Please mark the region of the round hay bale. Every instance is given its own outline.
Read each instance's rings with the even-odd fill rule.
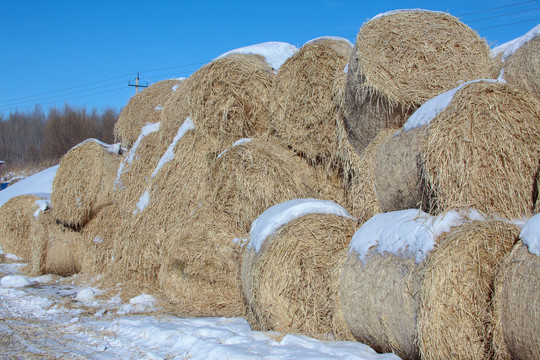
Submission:
[[[90,139],[76,146],[63,156],[53,182],[51,202],[58,220],[75,228],[83,227],[100,209],[112,203],[113,185],[120,161],[120,157],[111,146],[106,146],[94,139]]]
[[[342,300],[344,316],[355,338],[380,352],[393,352],[405,359],[420,359],[416,335],[417,318],[420,306],[420,287],[427,256],[436,245],[436,240],[439,235],[467,220],[473,213],[464,214],[452,212],[435,217],[416,209],[398,211],[375,215],[359,228],[352,238],[349,248],[349,255],[345,262],[341,277],[340,294]]]
[[[519,234],[519,228],[515,225],[501,221],[472,221],[444,234],[437,240],[438,245],[429,256],[421,286],[421,306],[418,318],[418,342],[422,358],[433,359],[467,358],[482,359],[490,359],[493,351],[488,335],[490,313],[489,313],[496,270],[505,256],[511,249]]]
[[[10,253],[24,259],[31,259],[31,244],[30,229],[32,222],[36,221],[34,214],[39,206],[35,203],[42,198],[32,195],[20,195],[12,198],[5,203],[0,208],[0,246],[4,253]]]
[[[148,123],[156,123],[160,121],[160,117],[165,104],[168,99],[178,88],[183,81],[179,79],[166,79],[153,84],[142,91],[131,97],[127,105],[125,105],[120,114],[114,128],[114,132],[115,138],[119,140],[123,147],[130,148],[136,141],[143,126]]]
[[[156,283],[161,264],[159,254],[165,234],[171,229],[184,223],[191,213],[208,200],[207,181],[211,162],[214,158],[214,154],[209,150],[205,141],[194,130],[189,132],[177,143],[171,161],[167,162],[151,181],[137,203],[135,212],[128,218],[124,219],[118,233],[118,240],[114,242],[113,254],[115,261],[109,268],[108,275],[120,281],[131,280],[152,284]]]
[[[81,233],[75,231],[61,224],[58,224],[52,211],[47,211],[40,214],[37,220],[31,227],[32,241],[32,261],[31,263],[32,273],[36,275],[49,274],[53,274],[61,276],[69,276],[79,272],[81,268],[81,263],[84,253],[82,249],[83,239]]]
[[[83,241],[82,251],[83,255],[81,261],[81,272],[85,274],[95,275],[105,273],[111,259],[111,255],[114,242],[117,239],[118,231],[121,225],[121,219],[120,212],[115,205],[109,205],[101,210],[97,215],[88,222],[82,231]]]
[[[197,131],[208,141],[217,142],[217,151],[221,151],[238,139],[256,137],[266,134],[270,120],[270,105],[272,101],[271,88],[274,77],[273,69],[266,63],[263,57],[255,55],[232,54],[225,57],[217,59],[206,65],[189,77],[190,86],[186,89],[189,101],[191,115]]]
[[[271,128],[282,142],[306,158],[309,162],[314,164],[322,162],[325,166],[334,167],[337,161],[336,156],[338,144],[336,117],[338,110],[333,98],[334,94],[333,84],[336,77],[343,73],[343,69],[349,60],[352,50],[352,45],[347,39],[331,38],[319,38],[305,44],[281,66],[273,84],[273,92],[277,100],[271,124]]]
[[[363,25],[358,34],[356,43],[349,63],[345,96],[346,130],[352,145],[360,155],[381,129],[401,127],[409,115],[422,104],[437,95],[456,87],[460,82],[490,77],[492,59],[486,42],[474,31],[456,18],[446,13],[420,10],[405,10],[392,12],[377,16]]]
[[[241,290],[239,285],[240,281],[241,247],[239,241],[233,242],[238,234],[227,224],[223,220],[223,215],[209,208],[203,207],[195,212],[182,226],[176,226],[165,234],[162,250],[161,267],[158,277],[160,289],[167,299],[173,303],[175,311],[187,316],[223,316],[228,317],[245,316],[246,312]]]
[[[520,218],[531,214],[535,206],[533,196],[540,152],[540,104],[531,96],[507,84],[481,81],[468,83],[456,89],[448,105],[421,127],[414,128],[415,121],[429,115],[442,98],[448,98],[452,93],[445,93],[426,104],[411,117],[400,134],[390,138],[379,149],[374,166],[378,173],[375,185],[382,212],[416,205],[433,213],[462,208],[475,208],[484,213],[497,214],[507,219]],[[388,173],[401,175],[389,178]]]
[[[339,337],[349,333],[347,328],[334,328],[347,325],[339,321],[340,303],[336,292],[335,277],[339,276],[340,256],[348,244],[357,224],[355,220],[341,216],[329,214],[309,214],[297,218],[289,222],[266,239],[259,252],[253,247],[247,249],[244,255],[242,266],[242,286],[247,303],[257,322],[254,327],[264,330],[271,330],[288,333],[303,333],[320,338]]]
[[[260,139],[255,139],[232,147],[222,154],[212,166],[208,185],[212,207],[225,215],[231,226],[245,233],[249,232],[252,222],[269,207],[285,201],[300,198],[317,197],[319,184],[314,169],[292,151],[285,148],[275,141]]]

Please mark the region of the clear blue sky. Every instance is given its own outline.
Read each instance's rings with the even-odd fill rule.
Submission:
[[[125,105],[136,89],[126,86],[140,72],[141,81],[151,83],[167,78],[188,76],[210,60],[227,51],[240,47],[268,41],[283,41],[299,47],[310,39],[327,35],[345,37],[354,42],[362,23],[379,13],[395,9],[416,8],[447,11],[473,28],[493,46],[521,36],[540,22],[540,0],[518,0],[368,1],[351,0],[267,1],[93,0],[0,0],[0,47],[0,116],[18,109],[24,111],[31,110],[38,102],[45,111],[51,106],[61,107],[66,103],[101,110],[108,106],[119,109]]]

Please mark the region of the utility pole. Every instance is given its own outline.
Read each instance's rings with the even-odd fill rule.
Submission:
[[[139,87],[146,88],[144,87],[148,87],[148,83],[147,81],[146,85],[139,85],[139,73],[138,73],[136,78],[135,79],[135,84],[131,84],[131,82],[128,83],[128,86],[134,86],[136,89],[136,95],[139,91]]]

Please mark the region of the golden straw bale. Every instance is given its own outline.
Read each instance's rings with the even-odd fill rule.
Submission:
[[[102,208],[112,203],[113,186],[120,160],[120,156],[113,152],[112,148],[96,141],[89,139],[73,148],[63,156],[53,182],[51,201],[54,213],[58,220],[73,227],[82,227]]]
[[[334,79],[342,74],[345,66],[349,60],[352,50],[352,45],[348,40],[335,38],[319,38],[304,45],[281,66],[273,84],[273,91],[277,100],[272,119],[271,128],[275,133],[285,144],[304,156],[311,163],[317,163],[321,162],[326,166],[332,167],[336,165],[336,155],[338,143],[336,123],[336,115],[338,109],[334,101],[333,87]]]
[[[190,84],[186,90],[188,96],[191,116],[198,132],[209,141],[216,141],[219,145],[216,151],[221,151],[238,139],[260,136],[267,133],[270,120],[270,105],[272,101],[271,88],[273,80],[275,76],[272,69],[261,56],[253,55],[232,54],[225,57],[217,59],[206,65],[189,77]]]
[[[504,79],[510,84],[517,86],[534,95],[540,100],[540,36],[537,35],[518,49],[504,62],[503,67],[504,72],[503,75]]]
[[[40,214],[36,222],[31,226],[32,242],[32,247],[31,270],[34,275],[53,274],[63,276],[69,276],[79,272],[81,268],[81,262],[84,255],[83,248],[83,239],[82,234],[56,222],[54,213],[50,210]]]
[[[115,139],[119,139],[123,147],[130,148],[135,142],[143,126],[148,123],[156,123],[160,121],[160,117],[164,106],[167,100],[178,88],[183,80],[175,79],[168,79],[157,82],[130,98],[129,102],[124,107],[118,118],[114,130]]]
[[[522,241],[518,241],[512,250],[505,258],[497,274],[495,285],[495,293],[493,297],[493,343],[495,354],[495,359],[499,360],[514,359],[540,359],[540,346],[538,334],[540,333],[540,261],[539,257],[529,252],[526,246]]]
[[[409,115],[422,104],[436,95],[456,87],[459,82],[491,77],[492,59],[486,42],[474,31],[456,18],[446,13],[420,10],[399,11],[376,17],[364,24],[358,34],[356,43],[349,63],[347,82],[345,93],[346,127],[352,145],[360,154],[382,128],[401,127]]]
[[[375,252],[367,255],[364,261],[360,260],[358,253],[352,250],[345,264],[342,273],[340,293],[342,300],[344,314],[350,329],[357,340],[368,345],[378,352],[392,352],[405,359],[420,359],[420,354],[416,342],[416,330],[417,320],[420,304],[419,295],[421,278],[426,261],[418,263],[411,257],[403,257],[388,253],[381,254]]]
[[[453,359],[458,358],[489,359],[493,352],[488,334],[490,314],[489,312],[496,271],[504,257],[511,249],[519,234],[520,230],[517,226],[507,222],[493,221],[473,221],[455,228],[451,232],[442,234],[437,240],[438,246],[430,253],[421,286],[421,304],[417,327],[418,333],[418,342],[422,359]]]
[[[31,255],[31,243],[30,230],[31,224],[37,220],[34,215],[39,206],[35,202],[41,199],[37,196],[31,195],[20,195],[12,198],[5,203],[0,208],[0,246],[4,253],[10,253],[25,259],[30,259]]]
[[[81,261],[81,272],[86,274],[95,275],[100,274],[105,272],[110,262],[113,245],[117,238],[118,230],[121,224],[121,219],[120,212],[115,205],[109,205],[101,210],[97,215],[88,222],[82,231],[83,240],[82,249],[83,255]]]
[[[540,104],[531,96],[507,84],[488,82],[472,82],[458,89],[449,105],[427,124],[413,130],[403,131],[397,136],[391,137],[380,147],[375,159],[376,178],[375,185],[382,212],[418,206],[433,213],[462,208],[474,208],[485,213],[493,213],[509,219],[530,215],[535,206],[533,196],[540,152]]]
[[[242,286],[247,303],[258,323],[252,324],[255,328],[290,333],[302,333],[321,338],[337,338],[341,336],[350,337],[346,328],[337,328],[347,326],[340,320],[342,316],[338,296],[334,278],[340,274],[336,268],[342,264],[342,252],[348,245],[357,225],[356,221],[349,218],[327,214],[310,214],[295,219],[283,226],[275,233],[266,239],[259,253],[253,247],[245,251],[242,266]]]
[[[318,193],[317,189],[322,185],[317,180],[315,170],[293,152],[275,141],[262,139],[255,139],[238,145],[229,149],[220,156],[212,166],[208,185],[212,207],[227,215],[227,219],[233,228],[237,228],[245,233],[249,232],[252,222],[268,208],[279,203],[292,199],[317,197]]]
[[[135,213],[123,221],[118,231],[118,239],[114,242],[113,251],[114,262],[109,267],[107,275],[122,282],[127,279],[151,284],[155,283],[161,266],[160,251],[165,234],[172,228],[179,226],[208,198],[207,185],[210,163],[214,158],[212,151],[208,149],[207,144],[195,131],[190,131],[178,142],[174,150],[174,157],[171,161],[167,162],[152,180],[138,202]]]
[[[169,301],[173,303],[175,311],[185,316],[224,316],[228,317],[245,316],[246,312],[243,297],[240,288],[241,242],[233,241],[238,235],[232,227],[223,221],[224,215],[206,206],[199,209],[183,224],[170,229],[165,235],[162,251],[161,267],[158,278],[161,291]]]

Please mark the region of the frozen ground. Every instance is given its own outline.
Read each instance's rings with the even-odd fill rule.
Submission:
[[[117,295],[103,296],[97,288],[78,285],[77,277],[65,278],[49,275],[38,277],[28,277],[21,274],[22,264],[15,258],[0,253],[0,350],[3,358],[20,359],[233,359],[400,359],[392,354],[378,354],[362,343],[321,341],[301,335],[283,335],[253,331],[247,321],[241,318],[181,318],[164,313],[152,296],[142,294],[124,303]]]

